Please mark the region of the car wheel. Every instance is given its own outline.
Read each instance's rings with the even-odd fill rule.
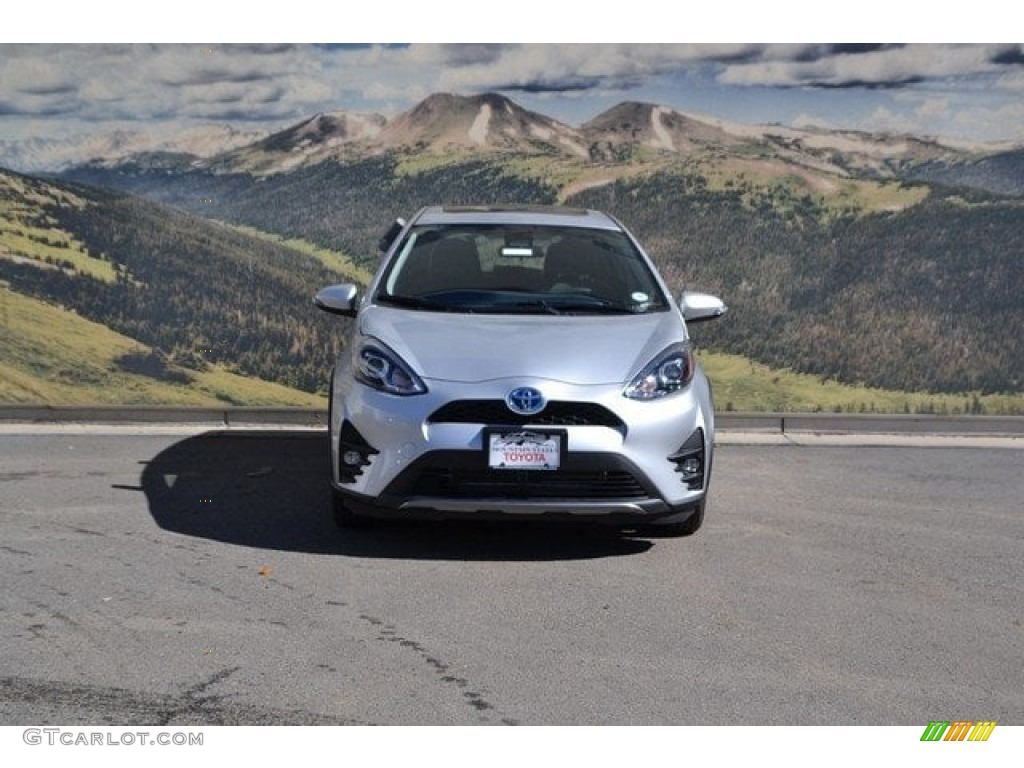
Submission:
[[[668,521],[660,523],[653,523],[643,527],[640,531],[646,535],[661,537],[673,537],[690,536],[697,532],[702,525],[707,501],[706,497],[693,508],[690,515],[681,521],[677,521],[676,516],[672,516]]]
[[[373,524],[371,519],[353,512],[346,504],[344,498],[336,492],[332,492],[332,509],[334,521],[338,528],[345,530],[350,530],[370,527]]]

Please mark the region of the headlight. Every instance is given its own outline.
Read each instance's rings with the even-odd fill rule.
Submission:
[[[426,392],[427,388],[420,378],[393,352],[378,341],[364,341],[356,347],[353,360],[354,377],[362,383],[380,391],[398,395],[414,395]]]
[[[624,396],[637,400],[649,400],[659,398],[684,388],[692,380],[694,372],[693,354],[688,344],[679,343],[671,346],[656,357],[635,376],[623,390]]]

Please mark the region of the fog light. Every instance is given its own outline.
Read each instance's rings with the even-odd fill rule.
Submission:
[[[704,485],[704,433],[701,428],[697,428],[676,452],[667,458],[675,465],[675,471],[680,473],[680,479],[689,490],[701,490]]]
[[[339,438],[338,467],[338,482],[347,484],[356,482],[356,478],[361,475],[364,467],[370,464],[371,456],[378,454],[377,450],[370,446],[350,422],[346,420],[342,424],[341,432]]]

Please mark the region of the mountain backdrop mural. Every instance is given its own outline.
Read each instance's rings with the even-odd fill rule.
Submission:
[[[334,282],[366,282],[377,264],[377,239],[394,219],[427,204],[541,203],[604,209],[623,220],[645,244],[676,292],[685,288],[718,293],[731,308],[725,321],[693,329],[722,408],[1024,412],[1024,145],[981,146],[892,132],[742,124],[693,115],[662,104],[626,100],[575,126],[545,115],[496,92],[473,95],[435,93],[399,114],[323,111],[272,133],[220,126],[160,140],[140,134],[94,137],[87,143],[9,143],[1,156],[20,170],[0,170],[0,401],[57,401],[321,404],[331,363],[340,352],[339,320],[316,313],[309,299],[320,286]]]

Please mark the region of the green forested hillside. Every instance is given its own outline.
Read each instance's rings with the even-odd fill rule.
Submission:
[[[0,402],[66,404],[245,405],[325,407],[326,398],[255,378],[232,373],[224,364],[210,364],[189,368],[169,362],[162,353],[66,309],[14,292],[0,283]]]
[[[456,203],[521,202],[556,203],[558,190],[506,171],[502,166],[486,160],[471,160],[460,164],[440,163],[416,174],[398,173],[399,158],[388,154],[346,164],[330,161],[312,166],[305,166],[285,174],[257,178],[242,174],[219,174],[201,170],[172,175],[124,164],[117,171],[101,168],[81,168],[65,175],[70,179],[124,190],[198,214],[246,225],[287,237],[299,237],[351,255],[367,264],[377,258],[376,242],[395,217],[407,216],[422,206],[439,202]]]
[[[260,179],[198,171],[170,176],[139,169],[78,171],[78,177],[129,188],[201,214],[243,223],[344,251],[372,266],[377,238],[392,218],[432,203],[557,202],[605,209],[623,220],[650,250],[676,291],[684,287],[719,293],[731,309],[727,319],[701,330],[705,343],[719,350],[827,379],[892,389],[937,392],[1020,392],[1024,347],[1024,202],[1019,198],[887,182],[822,177],[778,163],[717,159],[711,153],[701,161],[665,157],[638,170],[637,164],[603,165],[496,156],[411,163],[389,154],[346,164],[331,161]]]
[[[0,174],[0,278],[15,292],[72,310],[85,319],[100,323],[151,351],[122,358],[119,363],[127,372],[146,373],[159,379],[174,369],[201,373],[218,368],[310,392],[324,389],[327,372],[341,351],[339,321],[315,310],[310,297],[323,285],[363,277],[356,267],[345,273],[341,256],[330,269],[319,256],[120,193],[50,183],[10,174]],[[71,243],[59,249],[84,262],[81,268],[69,259],[53,260],[49,254],[24,248],[21,240],[37,241],[44,226],[49,240]],[[111,273],[96,273],[99,264]]]
[[[751,210],[740,190],[709,193],[670,173],[589,190],[571,199],[573,203],[614,210],[643,237],[675,287],[692,286],[720,294],[730,306],[729,319],[705,330],[707,344],[770,364],[845,382],[893,389],[944,392],[983,391],[1020,391],[1024,376],[1024,258],[1024,202],[975,194],[972,200],[938,190],[908,210],[834,218],[822,217],[813,200],[782,212],[767,203]]]

